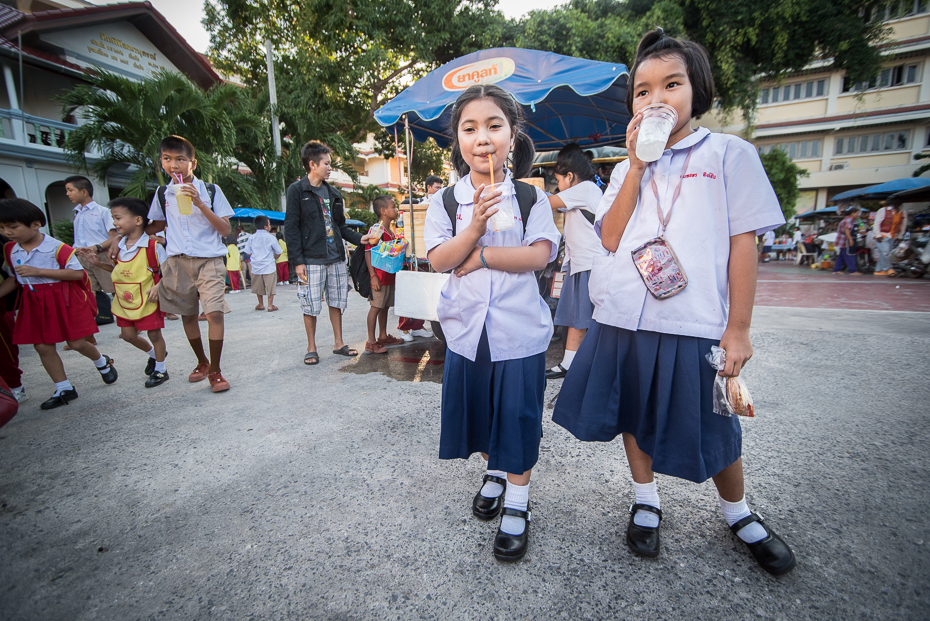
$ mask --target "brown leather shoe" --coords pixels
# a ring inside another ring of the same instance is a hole
[[[384,346],[401,344],[405,341],[392,335],[388,335],[383,339],[377,339],[377,344]]]
[[[384,347],[376,342],[374,343],[370,342],[366,342],[365,347],[365,351],[374,354],[386,354],[388,350]]]
[[[230,385],[223,377],[220,371],[208,374],[209,380],[212,390],[214,393],[226,391],[230,389]]]
[[[207,374],[209,367],[209,363],[202,363],[197,365],[193,371],[189,376],[189,382],[194,383],[202,381],[207,378]]]

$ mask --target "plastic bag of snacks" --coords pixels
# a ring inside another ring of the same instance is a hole
[[[735,415],[749,417],[754,417],[754,410],[753,401],[745,382],[741,376],[733,377],[722,377],[719,373],[715,376],[713,391],[713,408],[715,413],[725,416],[731,416]],[[719,372],[725,368],[726,352],[718,346],[712,346],[710,353],[705,356],[711,366]]]

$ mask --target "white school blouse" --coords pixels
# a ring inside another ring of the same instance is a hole
[[[119,260],[123,262],[132,260],[141,249],[143,252],[148,245],[150,238],[144,231],[137,240],[131,247],[127,247],[126,237],[121,237],[117,243],[119,250]],[[156,253],[156,258],[159,266],[167,259],[167,253],[160,243],[156,243],[155,247]]]
[[[590,270],[595,257],[605,256],[609,253],[603,246],[591,222],[581,213],[581,209],[586,209],[594,215],[603,196],[599,187],[592,181],[584,181],[556,194],[566,206],[564,229],[566,248],[563,271],[570,271],[570,275]]]
[[[8,272],[15,275],[15,267],[19,265],[27,265],[38,269],[55,270],[61,269],[57,259],[57,251],[63,242],[45,234],[43,239],[38,246],[29,251],[22,248],[19,243],[15,244],[11,251],[12,265],[8,266]],[[25,277],[16,274],[17,281],[23,286],[45,284],[61,282],[57,279],[33,276]],[[76,254],[72,254],[64,268],[83,272],[83,268],[78,260]]]
[[[443,287],[437,310],[447,345],[454,352],[474,362],[482,330],[487,329],[491,358],[494,362],[528,357],[546,351],[553,332],[551,312],[540,296],[534,272],[513,273],[487,269],[479,269],[463,277],[451,276]],[[550,262],[557,256],[560,234],[554,223],[551,207],[545,194],[536,187],[537,199],[530,213],[524,236],[520,211],[517,205],[510,174],[507,170],[501,190],[513,200],[515,226],[507,231],[493,232],[488,230],[478,243],[494,247],[513,247],[526,246],[543,239],[551,242]],[[442,194],[452,191],[458,203],[456,233],[465,230],[472,221],[475,189],[468,174],[451,187],[442,189],[431,197],[424,226],[424,239],[428,252],[452,237],[452,226],[443,204]]]
[[[663,153],[659,160],[648,166],[641,183],[637,204],[615,254],[595,259],[589,282],[590,297],[595,307],[593,318],[600,323],[630,330],[641,330],[711,339],[721,339],[727,324],[729,306],[728,291],[728,267],[731,236],[753,231],[761,235],[785,223],[779,203],[763,168],[757,151],[752,144],[735,136],[712,132],[702,127]],[[688,279],[688,285],[680,294],[658,301],[647,290],[631,258],[632,251],[659,234],[660,227],[655,196],[649,179],[655,177],[663,211],[667,213],[690,147],[693,151],[665,236],[678,258]],[[629,162],[625,161],[615,167],[609,186],[598,208],[595,229],[599,234],[602,221],[617,195],[629,168]]]
[[[267,231],[260,229],[248,238],[244,250],[250,257],[252,274],[256,275],[273,274],[276,272],[276,257],[280,255],[282,251],[277,239]]]
[[[113,219],[109,209],[100,205],[93,200],[85,205],[78,205],[74,207],[74,215],[73,229],[74,247],[88,247],[103,243],[109,238],[109,231],[114,229]]]
[[[153,221],[158,220],[167,222],[166,239],[168,256],[185,255],[193,257],[208,258],[225,256],[228,250],[220,235],[205,216],[196,206],[192,207],[193,213],[189,216],[179,215],[175,193],[176,183],[166,186],[165,197],[167,207],[159,204],[157,191],[151,204],[147,219]],[[213,202],[213,211],[219,217],[232,217],[234,212],[219,186],[215,186],[216,190]],[[195,177],[192,183],[197,190],[203,203],[209,207],[211,203],[210,198],[203,181]]]

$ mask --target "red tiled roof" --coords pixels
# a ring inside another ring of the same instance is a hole
[[[9,6],[0,3],[0,31],[12,25],[24,20],[25,14]]]
[[[905,113],[909,112],[930,111],[930,104],[917,104],[919,105],[906,106],[838,115],[801,119],[793,121],[787,121],[774,123],[760,124],[756,126],[757,130],[804,125],[827,123],[846,120],[874,117]]]

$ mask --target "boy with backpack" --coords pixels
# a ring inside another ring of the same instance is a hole
[[[391,231],[391,225],[398,219],[399,211],[393,198],[387,195],[381,195],[374,200],[372,206],[374,213],[378,216],[380,225],[383,232],[380,240],[374,240],[364,246],[366,263],[368,269],[371,291],[369,298],[371,308],[367,317],[368,339],[365,346],[365,351],[375,354],[387,354],[386,345],[393,345],[405,342],[387,333],[387,319],[389,308],[394,305],[394,291],[395,275],[372,266],[371,249],[381,241],[392,241],[396,237]],[[380,337],[376,339],[376,326],[380,322]]]
[[[197,365],[188,378],[191,383],[208,379],[213,392],[226,391],[231,387],[221,373],[220,364],[224,335],[224,314],[230,310],[225,300],[226,269],[223,259],[228,252],[222,238],[231,234],[230,218],[234,212],[219,187],[196,178],[193,173],[197,164],[194,147],[189,141],[179,136],[168,136],[159,143],[159,157],[162,168],[173,181],[167,186],[159,187],[148,214],[150,223],[145,229],[149,236],[167,230],[167,258],[162,266],[162,277],[158,287],[158,298],[163,311],[180,315],[186,335],[197,360]],[[207,318],[210,356],[205,353],[198,321],[198,302]],[[179,211],[178,195],[187,198],[192,204],[191,215],[185,215]]]

